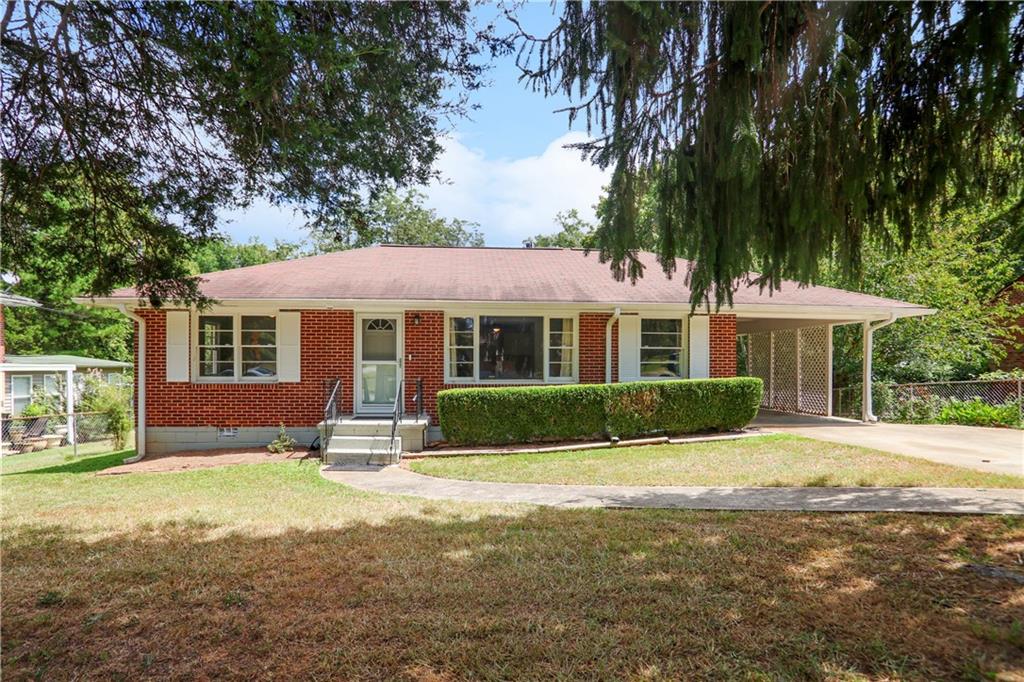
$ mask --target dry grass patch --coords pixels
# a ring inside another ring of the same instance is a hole
[[[545,509],[444,503],[363,494],[321,480],[313,466],[288,462],[159,475],[94,476],[94,471],[13,474],[3,476],[3,666],[5,678],[511,679],[852,678],[950,679],[990,674],[1024,675],[1020,614],[1024,605],[1024,587],[1012,580],[987,578],[963,567],[976,562],[1020,572],[1018,554],[1024,550],[1024,524],[1016,518]]]
[[[657,445],[568,452],[552,452],[422,459],[408,462],[408,467],[417,472],[438,477],[498,482],[615,485],[750,486],[818,486],[951,487],[1024,488],[1024,477],[978,471],[861,447],[832,443],[784,434],[777,434],[729,441]]]

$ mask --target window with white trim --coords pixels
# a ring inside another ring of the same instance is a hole
[[[268,315],[198,315],[198,377],[205,378],[239,379],[271,379],[277,377],[277,358],[276,317]]]
[[[61,396],[62,392],[61,382],[57,375],[53,374],[47,374],[43,376],[43,389],[46,396],[51,397],[57,397]]]
[[[683,378],[685,374],[686,355],[684,350],[683,324],[681,319],[671,319],[645,318],[641,320],[640,363],[640,375],[644,378]]]
[[[447,317],[446,344],[446,378],[451,381],[476,382],[572,382],[576,375],[576,317],[532,315],[484,315]]]
[[[450,317],[449,321],[448,348],[448,357],[449,377],[463,379],[472,379],[475,374],[475,367],[474,352],[475,346],[474,317]]]
[[[240,317],[241,335],[241,377],[271,378],[277,375],[276,317],[272,316],[264,316],[244,315]]]
[[[33,390],[33,377],[30,375],[12,375],[11,381],[12,415],[15,416],[20,415],[26,406],[32,402]]]
[[[479,316],[478,375],[481,380],[543,380],[543,326],[544,318],[528,316]]]
[[[571,379],[573,375],[575,348],[574,318],[550,318],[548,322],[548,376],[552,379]]]

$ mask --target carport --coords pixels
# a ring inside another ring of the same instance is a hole
[[[935,310],[906,304],[889,307],[821,306],[811,310],[780,306],[777,312],[764,313],[763,308],[744,314],[737,305],[738,374],[761,378],[764,383],[763,408],[782,412],[824,416],[832,416],[833,353],[832,348],[833,330],[838,325],[859,324],[863,338],[862,377],[863,396],[861,415],[862,421],[874,421],[871,402],[873,335],[875,331],[904,318],[934,314]]]

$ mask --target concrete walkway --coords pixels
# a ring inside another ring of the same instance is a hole
[[[320,472],[326,479],[370,492],[406,495],[431,499],[476,502],[524,503],[563,507],[597,507],[785,511],[876,512],[920,512],[962,514],[1007,514],[1024,515],[1024,490],[1008,490],[937,488],[762,488],[524,484],[466,481],[430,477],[394,466],[377,469],[344,470],[334,467],[323,467]]]
[[[866,447],[903,455],[922,458],[942,463],[996,473],[1024,475],[1024,430],[951,425],[872,423],[782,413],[762,410],[751,426],[766,430],[788,433],[831,442]]]

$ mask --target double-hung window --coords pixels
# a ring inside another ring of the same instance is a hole
[[[475,375],[474,347],[475,343],[475,317],[450,317],[449,321],[448,340],[448,360],[449,376],[458,379],[472,379]]]
[[[27,405],[32,402],[33,392],[33,377],[30,375],[12,375],[11,381],[12,414],[15,416],[20,415]]]
[[[199,315],[198,320],[198,362],[199,378],[256,380],[277,378],[277,346],[276,317],[264,315]]]
[[[644,378],[681,378],[685,376],[686,353],[684,352],[683,323],[681,319],[663,319],[645,318],[641,320],[640,359],[640,375]]]
[[[549,318],[548,323],[548,340],[549,344],[548,355],[548,375],[551,380],[561,379],[565,380],[572,379],[574,372],[575,342],[575,320],[571,318]]]
[[[449,316],[447,330],[446,376],[453,381],[510,382],[568,382],[574,380],[576,363],[576,321],[574,317],[523,316],[510,315]]]

